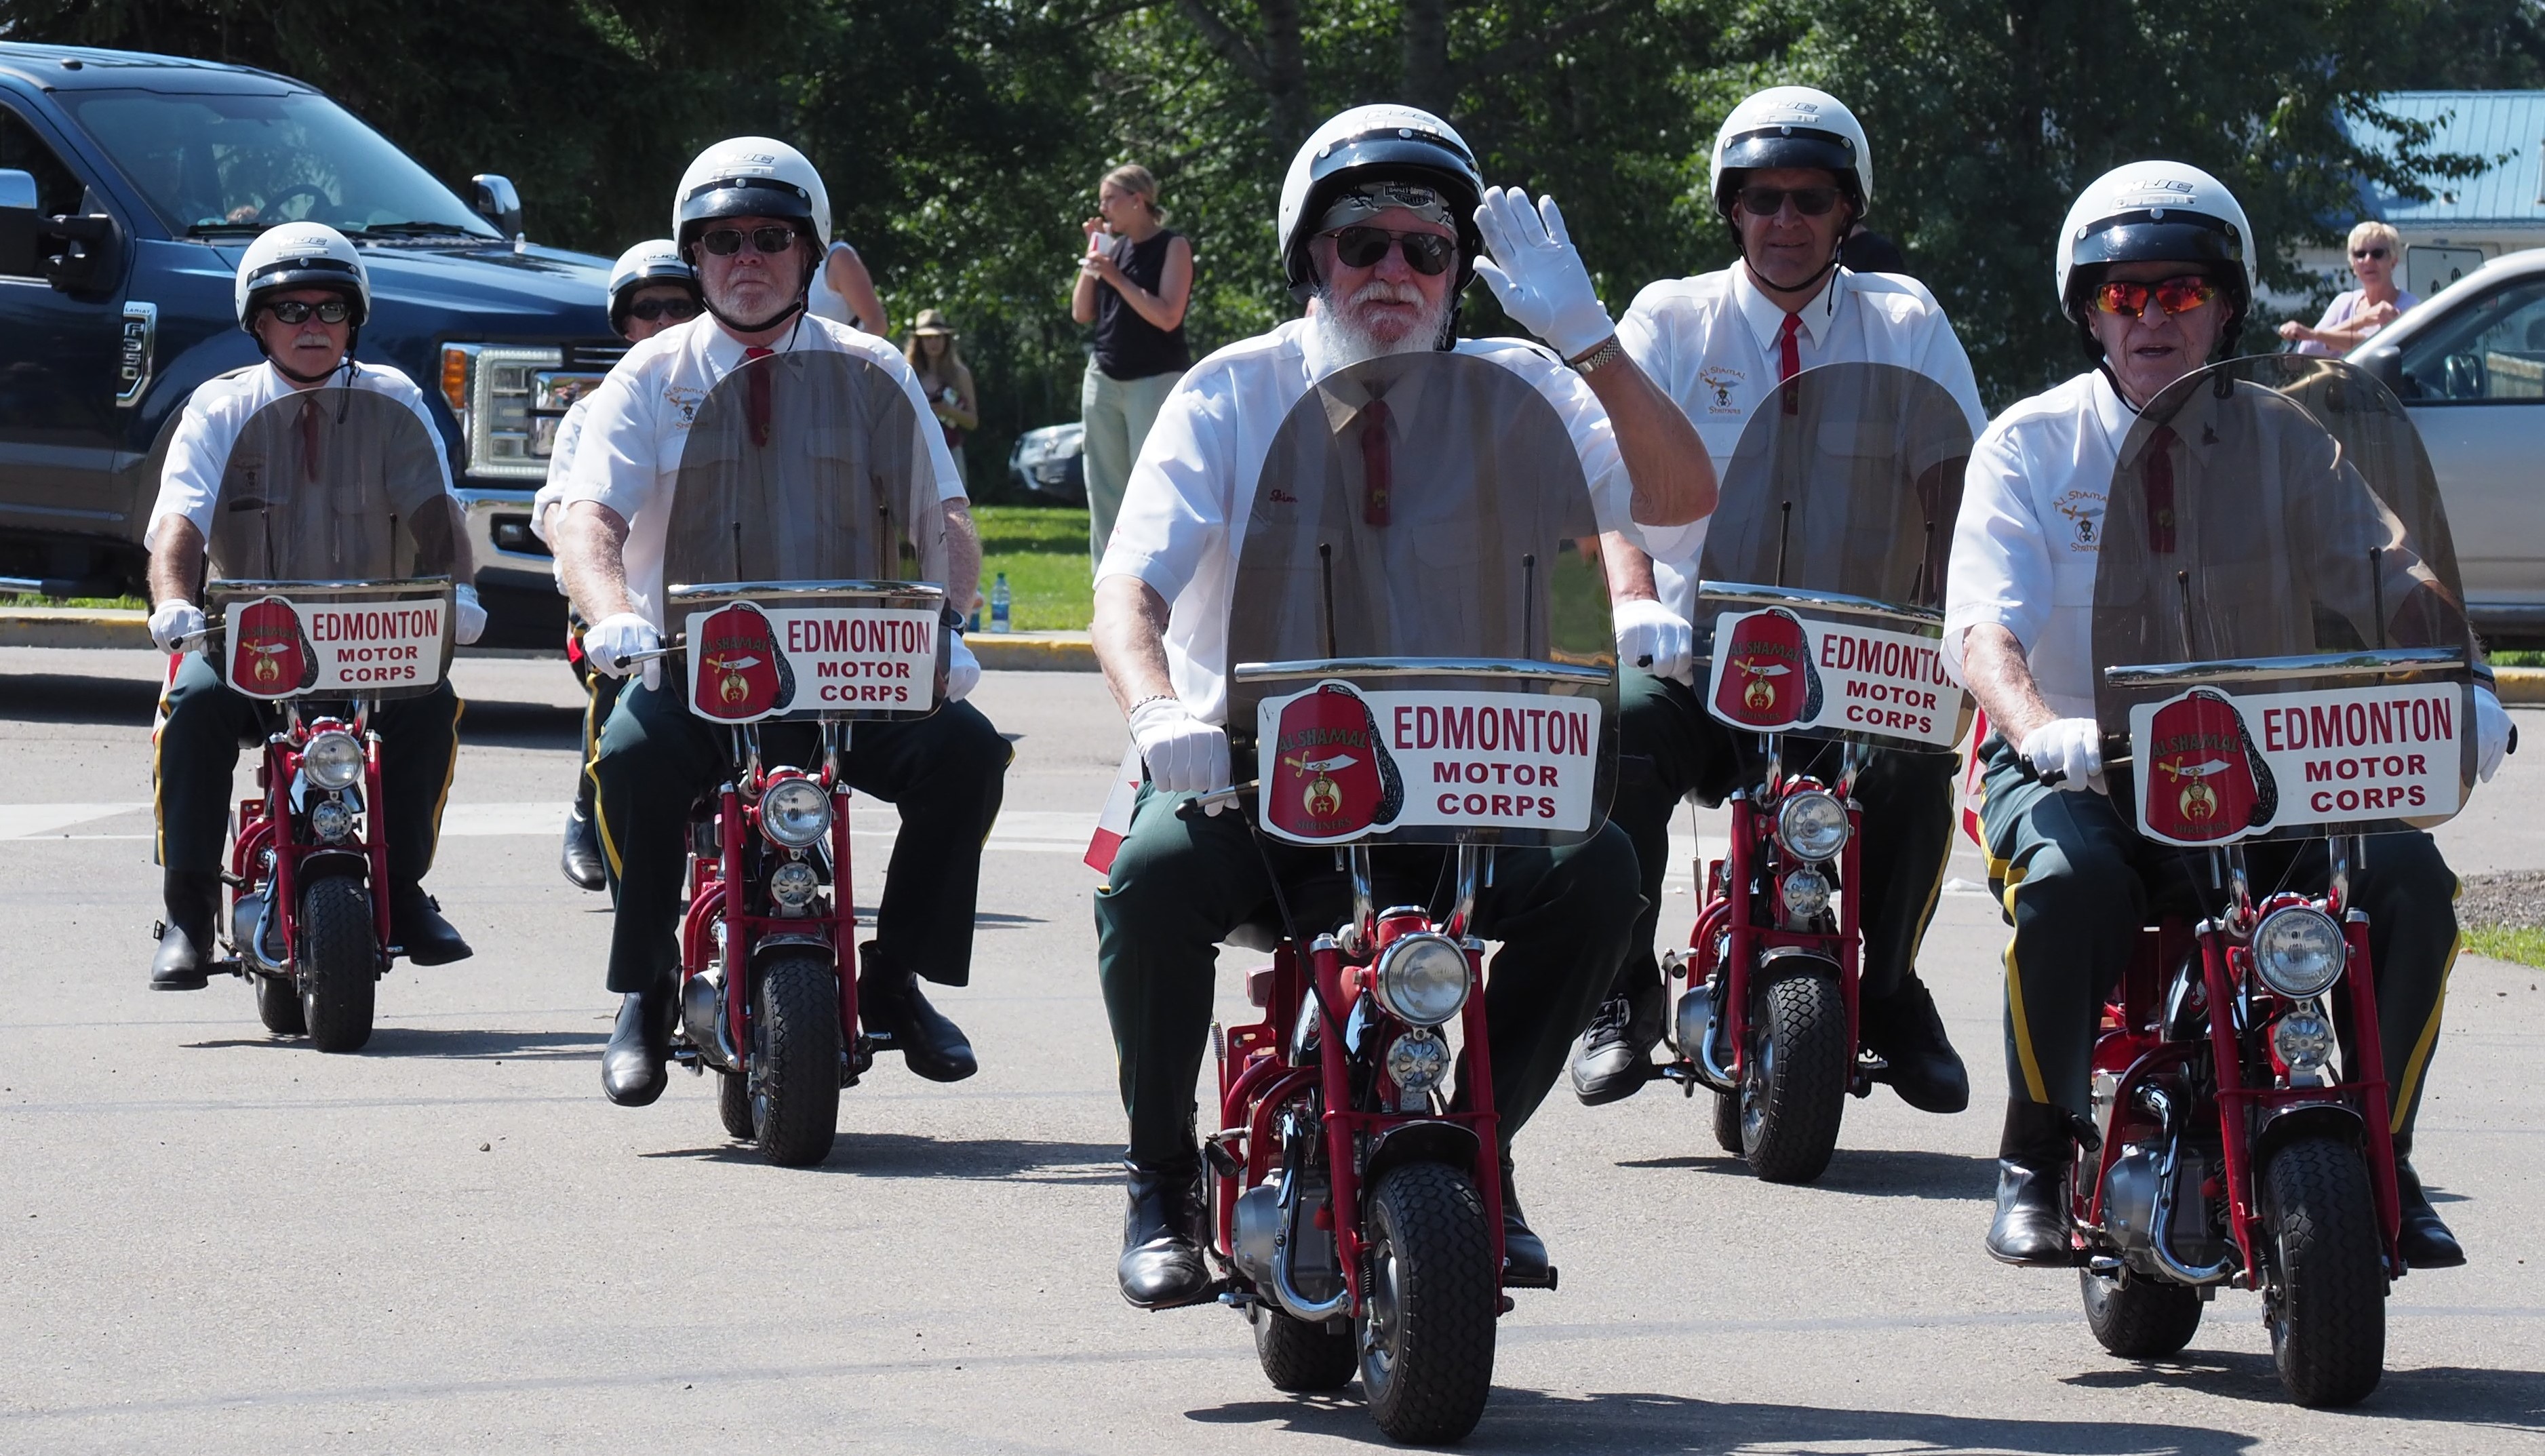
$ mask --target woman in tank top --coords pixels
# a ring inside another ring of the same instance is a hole
[[[1102,557],[1133,462],[1166,395],[1191,363],[1183,326],[1192,283],[1192,253],[1188,239],[1166,228],[1155,178],[1142,166],[1123,165],[1106,175],[1099,191],[1099,215],[1083,222],[1087,241],[1073,294],[1072,314],[1077,323],[1094,325],[1093,352],[1082,382],[1083,459],[1091,518],[1091,564]]]

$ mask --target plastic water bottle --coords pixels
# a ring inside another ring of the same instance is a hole
[[[991,600],[989,630],[994,633],[1007,633],[1012,630],[1011,619],[1012,595],[1006,574],[1001,572],[996,574]]]

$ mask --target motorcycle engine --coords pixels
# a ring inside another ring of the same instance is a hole
[[[1328,1182],[1320,1170],[1303,1170],[1297,1178],[1296,1242],[1288,1263],[1294,1292],[1314,1303],[1330,1299],[1340,1287],[1340,1273],[1333,1234],[1315,1226],[1316,1216],[1329,1202]],[[1241,1194],[1236,1205],[1232,1255],[1237,1268],[1258,1288],[1270,1290],[1273,1280],[1273,1254],[1284,1233],[1276,1183],[1262,1183]]]
[[[682,1017],[685,1031],[708,1065],[727,1071],[732,1070],[731,1060],[724,1053],[726,1041],[720,979],[701,974],[690,977],[682,988]]]
[[[2133,1268],[2153,1275],[2160,1271],[2154,1255],[2154,1219],[2163,1148],[2155,1143],[2126,1143],[2112,1166],[2103,1187],[2103,1232]],[[2178,1262],[2198,1268],[2220,1259],[2223,1251],[2202,1188],[2219,1163],[2214,1150],[2186,1139],[2173,1174],[2171,1253]]]

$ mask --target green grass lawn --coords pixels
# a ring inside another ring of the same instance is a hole
[[[1079,630],[1087,627],[1092,609],[1092,568],[1088,553],[1089,513],[1083,508],[1028,506],[975,506],[972,513],[981,532],[983,556],[981,579],[983,627],[988,625],[987,600],[998,572],[1007,574],[1012,596],[1011,622],[1016,630]]]
[[[84,598],[57,600],[37,596],[0,594],[0,607],[146,609],[149,605],[137,597],[102,598]]]
[[[2517,667],[2528,668],[2545,667],[2545,652],[2521,650],[2489,653],[2489,660],[2497,667]]]
[[[2533,966],[2545,967],[2545,930],[2528,928],[2489,927],[2468,927],[2464,930],[2465,947],[2478,954]]]

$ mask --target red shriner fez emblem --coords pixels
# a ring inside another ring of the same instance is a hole
[[[2195,689],[2158,709],[2150,721],[2144,753],[2146,767],[2141,789],[2146,827],[2157,836],[2179,843],[2230,842],[2267,824],[2276,812],[2276,784],[2231,699],[2210,689]]]
[[[299,616],[288,603],[279,598],[265,598],[244,607],[238,613],[238,627],[231,642],[230,681],[238,689],[260,696],[283,696],[306,689],[317,682],[318,664],[314,648],[303,633]]]
[[[757,605],[736,602],[707,616],[688,648],[693,668],[692,688],[694,707],[704,716],[738,722],[754,721],[788,709],[794,694],[793,675],[781,652],[774,626]]]
[[[1718,717],[1766,732],[1788,729],[1809,721],[1819,706],[1819,678],[1810,660],[1809,641],[1800,619],[1780,608],[1770,608],[1734,619],[1718,641],[1716,649],[1723,663],[1713,704]]]
[[[1294,839],[1326,841],[1347,839],[1394,822],[1403,804],[1403,787],[1395,763],[1382,744],[1374,717],[1358,692],[1340,683],[1327,683],[1283,705],[1272,742],[1261,746],[1265,811],[1277,831]]]

